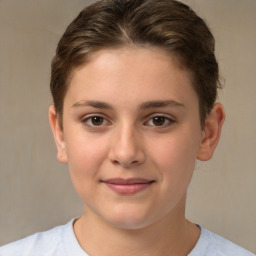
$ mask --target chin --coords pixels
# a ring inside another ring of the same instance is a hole
[[[141,229],[146,227],[147,226],[148,226],[154,222],[153,218],[148,213],[144,212],[140,212],[138,209],[133,211],[130,209],[124,209],[123,211],[119,209],[119,211],[110,213],[111,215],[106,216],[105,220],[111,225],[117,228],[131,230]]]

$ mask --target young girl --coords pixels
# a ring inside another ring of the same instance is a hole
[[[84,205],[84,215],[52,230],[34,235],[1,248],[0,256],[18,255],[91,256],[139,255],[144,256],[186,256],[224,256],[248,256],[253,254],[196,224],[192,223],[185,218],[186,193],[192,176],[196,160],[206,161],[210,159],[218,142],[225,116],[222,104],[215,103],[219,81],[218,65],[214,53],[214,38],[203,20],[199,17],[187,6],[179,2],[171,0],[108,0],[98,2],[84,9],[69,26],[60,41],[52,65],[51,90],[54,103],[49,110],[49,118],[58,151],[58,161],[68,163],[73,184]]]

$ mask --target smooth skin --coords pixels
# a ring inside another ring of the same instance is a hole
[[[192,85],[191,73],[180,65],[176,59],[160,49],[135,47],[133,48],[111,49],[101,50],[91,55],[90,59],[82,66],[74,70],[68,90],[64,100],[63,130],[60,125],[53,105],[49,110],[49,118],[58,151],[58,160],[63,163],[68,163],[73,184],[84,205],[84,215],[75,222],[74,231],[81,246],[90,256],[161,255],[187,255],[194,247],[200,235],[200,231],[198,227],[185,219],[185,209],[186,193],[194,170],[196,159],[205,161],[210,159],[217,145],[225,115],[221,104],[216,103],[207,118],[203,130],[200,122],[198,97]],[[150,183],[141,190],[123,193],[109,188],[108,181],[114,180],[143,179]]]

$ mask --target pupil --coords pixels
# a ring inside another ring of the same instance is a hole
[[[165,121],[165,118],[163,117],[154,117],[153,120],[154,125],[155,125],[159,126],[164,125]]]
[[[92,117],[92,123],[95,125],[101,125],[103,122],[103,118],[101,117],[94,116],[96,117]]]

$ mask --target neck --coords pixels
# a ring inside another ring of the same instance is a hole
[[[113,256],[120,255],[124,256],[129,255],[144,256],[156,256],[160,255],[177,256],[188,255],[195,245],[200,235],[200,231],[198,227],[185,219],[184,213],[186,208],[182,209],[178,209],[163,218],[157,222],[142,228],[136,229],[127,229],[115,227],[106,222],[102,221],[98,216],[90,216],[90,214],[86,214],[77,220],[74,225],[75,234],[81,247],[90,255],[94,256],[95,255]]]

